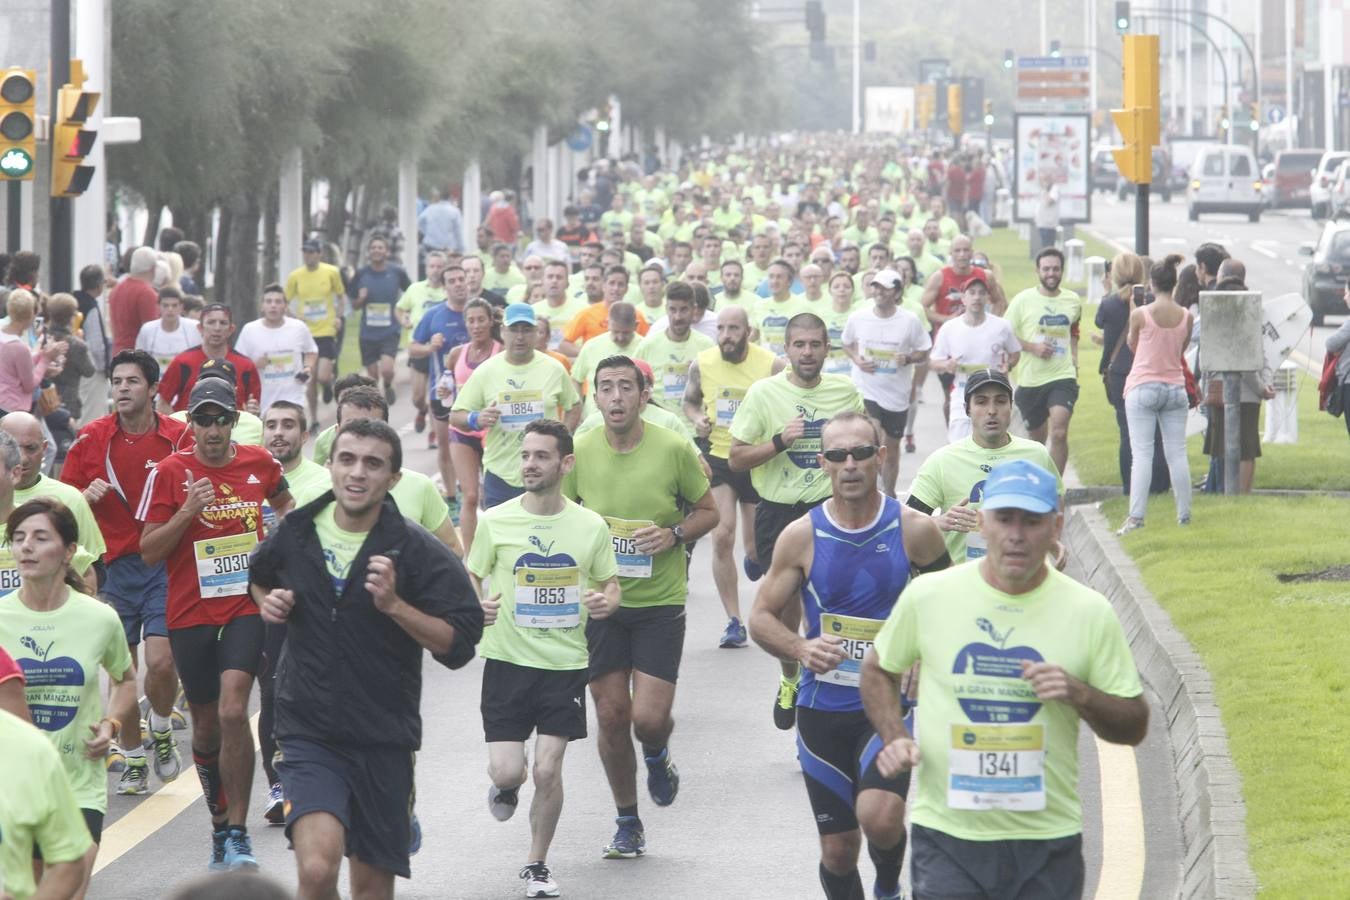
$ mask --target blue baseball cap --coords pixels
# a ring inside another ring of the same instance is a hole
[[[504,315],[504,325],[508,327],[514,324],[521,323],[536,325],[537,320],[534,307],[527,303],[518,302],[507,305]]]
[[[981,506],[982,510],[1018,509],[1034,513],[1050,513],[1058,510],[1058,490],[1056,476],[1035,463],[1019,459],[998,464],[992,468],[985,481]]]

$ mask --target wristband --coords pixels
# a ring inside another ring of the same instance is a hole
[[[786,452],[787,446],[780,432],[772,437],[772,442],[777,452]]]
[[[471,411],[468,416],[468,420],[469,430],[474,431],[479,430],[478,421],[479,415],[478,411]]]

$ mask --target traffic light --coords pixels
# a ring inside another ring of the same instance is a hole
[[[960,135],[962,131],[962,87],[958,82],[947,85],[947,115],[949,131],[954,135]]]
[[[94,175],[94,167],[83,164],[97,137],[97,132],[86,130],[84,126],[98,104],[100,93],[83,90],[84,76],[78,61],[71,60],[71,83],[64,84],[59,90],[51,134],[52,157],[51,176],[51,197],[74,197],[84,193]]]
[[[992,126],[994,123],[993,101],[989,100],[985,100],[983,106],[984,115],[983,117],[985,126]]]
[[[12,66],[0,74],[0,180],[33,180],[35,166],[36,72]]]
[[[1249,127],[1251,131],[1256,132],[1260,130],[1260,116],[1259,105],[1256,101],[1249,104]]]
[[[611,119],[613,112],[612,105],[609,101],[605,101],[598,109],[597,114],[597,119],[595,125],[596,130],[602,132],[608,132],[610,128]]]
[[[805,7],[805,17],[806,25],[812,43],[823,43],[825,39],[825,16],[821,0],[807,0]]]
[[[926,130],[932,121],[935,111],[936,86],[931,84],[923,84],[915,87],[916,101],[916,121],[920,130]]]
[[[1227,104],[1220,107],[1219,116],[1219,121],[1218,125],[1220,130],[1226,133],[1231,128],[1231,121]]]
[[[1149,184],[1152,180],[1152,147],[1159,143],[1160,135],[1159,112],[1159,47],[1157,35],[1128,35],[1123,42],[1124,109],[1111,110],[1112,118],[1122,136],[1124,146],[1111,149],[1121,176],[1136,184]]]
[[[1115,27],[1118,33],[1123,34],[1129,30],[1131,17],[1130,12],[1130,3],[1126,0],[1118,0],[1115,4]]]
[[[1011,70],[1014,65],[1014,54],[1012,49],[1005,49],[1004,54],[1003,65],[1005,69]]]

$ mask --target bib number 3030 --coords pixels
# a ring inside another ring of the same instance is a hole
[[[255,533],[237,535],[196,541],[193,546],[201,596],[205,599],[235,596],[246,594],[248,590],[250,555],[259,542]]]

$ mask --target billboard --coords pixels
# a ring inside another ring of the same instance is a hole
[[[869,133],[906,134],[915,130],[915,92],[913,87],[890,87],[870,86],[865,89],[864,106],[864,130]]]
[[[1085,114],[1017,114],[1015,118],[1014,201],[1014,221],[1029,222],[1034,220],[1042,176],[1048,173],[1058,187],[1060,195],[1060,224],[1090,222],[1091,212],[1089,116]]]

